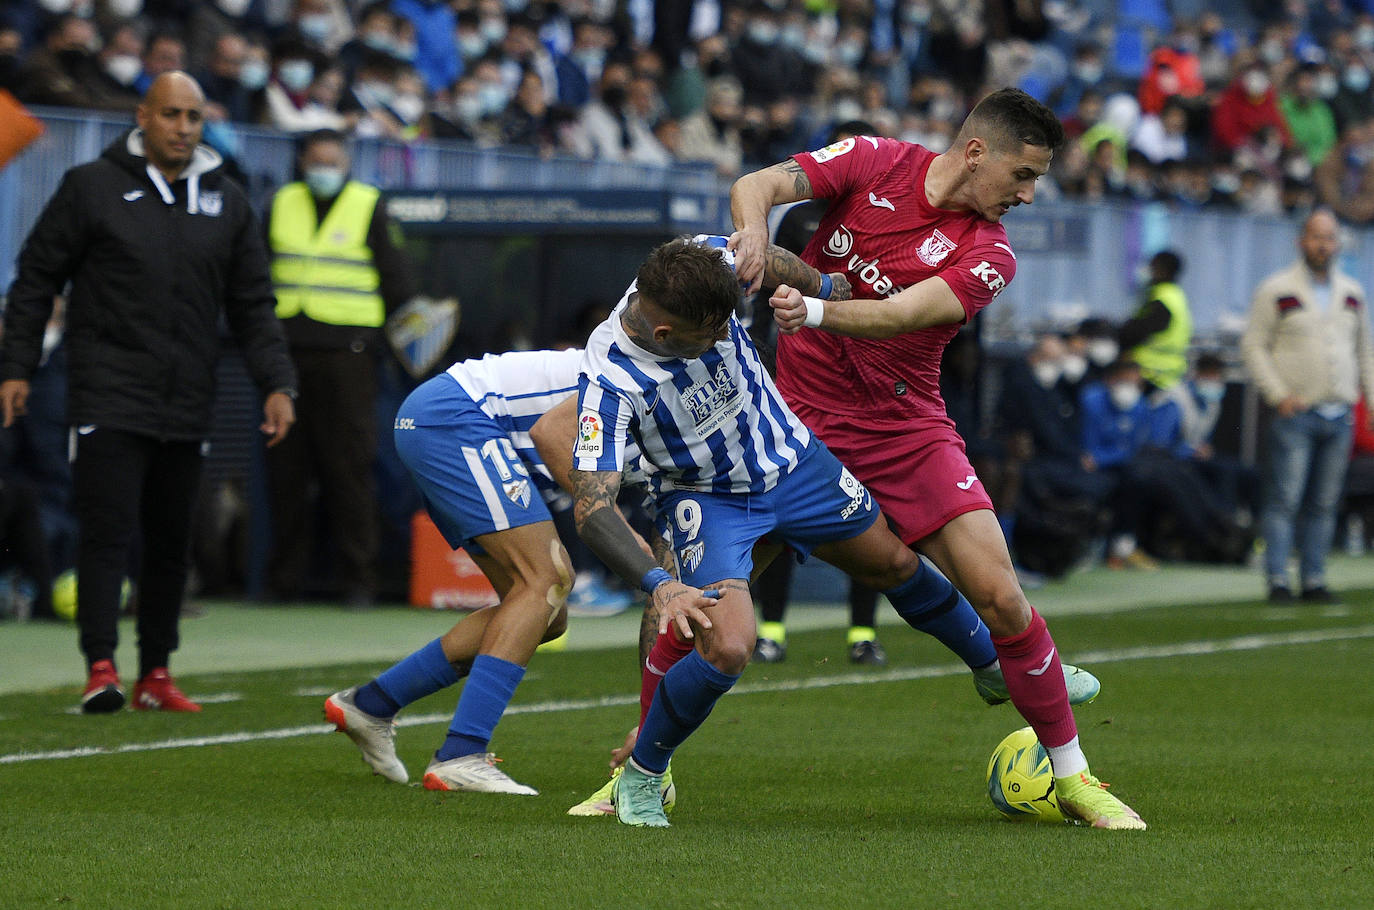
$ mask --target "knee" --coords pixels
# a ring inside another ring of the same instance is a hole
[[[541,639],[541,643],[553,640],[563,635],[567,630],[567,614],[565,606],[560,606],[550,621],[546,631],[544,635]]]
[[[1030,605],[1013,577],[986,585],[969,595],[972,604],[993,635],[1001,637],[1018,634],[1027,627],[1031,619]]]
[[[870,587],[880,591],[887,591],[897,587],[906,582],[922,569],[919,556],[912,550],[904,545],[894,548],[880,567],[869,578],[859,579]]]
[[[716,635],[702,652],[705,659],[724,674],[740,675],[748,664],[753,652],[754,641],[737,636],[732,636],[727,639]]]

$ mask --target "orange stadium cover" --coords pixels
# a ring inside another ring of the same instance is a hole
[[[42,123],[35,117],[6,90],[0,88],[0,168],[6,166],[9,161],[40,136],[44,130]]]

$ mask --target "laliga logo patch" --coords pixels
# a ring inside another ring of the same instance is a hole
[[[584,412],[580,415],[579,422],[578,438],[575,454],[581,457],[600,458],[603,453],[603,437],[600,418],[598,414],[591,412]]]
[[[531,496],[530,483],[525,479],[507,481],[503,485],[504,493],[509,500],[523,509],[529,507]]]
[[[841,223],[828,239],[824,248],[827,254],[834,257],[845,257],[849,255],[853,248],[854,243],[852,233]]]
[[[855,147],[855,138],[851,137],[834,143],[812,153],[813,160],[817,163],[822,163],[845,154]]]
[[[938,266],[950,253],[956,249],[956,245],[938,230],[936,230],[920,244],[917,253],[922,262],[931,267]]]
[[[704,556],[704,541],[698,541],[681,549],[678,554],[678,562],[689,571],[695,571],[699,566]]]

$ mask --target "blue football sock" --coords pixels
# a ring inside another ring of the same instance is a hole
[[[900,616],[912,627],[933,636],[962,659],[971,668],[982,668],[998,658],[987,628],[971,605],[942,574],[922,562],[915,575],[893,590],[884,592]]]
[[[442,762],[467,755],[486,751],[493,732],[525,672],[525,668],[517,664],[488,655],[479,655],[474,661],[459,702],[445,742],[434,757]]]
[[[633,753],[634,760],[643,770],[658,775],[665,771],[675,748],[703,723],[718,699],[734,685],[740,676],[723,673],[708,662],[697,651],[692,651],[669,670],[658,687],[639,734]]]
[[[443,653],[441,641],[436,639],[379,675],[375,680],[360,688],[355,697],[355,702],[361,710],[378,717],[391,717],[403,707],[425,696],[441,690],[458,681],[459,676]]]

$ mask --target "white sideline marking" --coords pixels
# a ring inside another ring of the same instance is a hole
[[[1374,638],[1374,625],[1276,634],[1260,634],[1173,644],[1075,653],[1073,661],[1093,665],[1133,660],[1196,656],[1357,639]],[[293,727],[126,744],[110,747],[93,746],[73,749],[0,755],[0,765],[53,760],[286,739],[334,732],[331,724],[311,724]],[[828,677],[739,685],[729,693],[743,695],[894,682],[957,675],[968,671],[963,666],[947,665],[896,669],[881,673],[857,672]],[[536,714],[626,706],[638,703],[638,694],[587,699],[553,701],[509,706],[506,715]],[[398,728],[448,722],[452,713],[433,713],[399,718]]]

